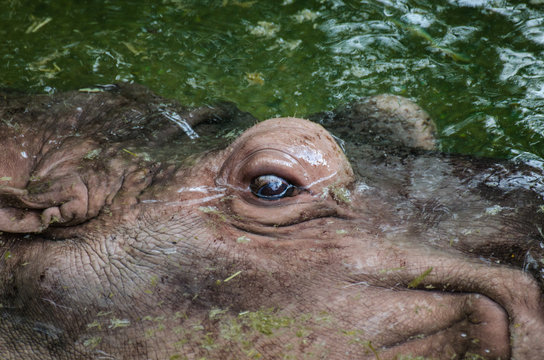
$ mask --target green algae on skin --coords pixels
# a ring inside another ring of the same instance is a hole
[[[206,214],[210,214],[218,216],[222,221],[226,221],[226,217],[224,213],[217,209],[217,207],[211,206],[202,206],[198,208],[198,210]]]
[[[114,329],[122,327],[127,327],[131,325],[131,324],[130,320],[126,319],[122,319],[112,318],[110,320],[110,324],[107,328]]]
[[[236,239],[236,242],[242,244],[246,244],[250,242],[251,240],[251,239],[245,236],[241,236]]]
[[[316,341],[315,334],[325,332],[334,332],[338,328],[327,312],[283,314],[280,310],[273,308],[265,308],[254,311],[243,311],[239,313],[234,313],[227,308],[214,308],[207,312],[193,315],[189,319],[185,314],[180,313],[173,317],[149,315],[144,316],[132,323],[117,318],[107,319],[101,322],[103,326],[96,320],[88,329],[98,332],[88,336],[93,336],[88,342],[89,347],[99,343],[100,331],[108,332],[110,328],[120,332],[124,326],[144,327],[146,339],[166,339],[172,347],[172,351],[167,357],[180,358],[189,348],[196,352],[197,358],[225,358],[225,352],[229,349],[238,349],[237,355],[249,359],[265,359],[261,347],[272,342],[279,345],[274,354],[277,358],[290,359],[305,359],[326,358],[330,355],[326,341]],[[112,323],[108,327],[108,321]]]
[[[260,359],[264,358],[258,347],[264,336],[268,339],[284,339],[289,338],[293,340],[289,342],[282,341],[281,353],[275,355],[281,358],[290,359],[300,359],[299,347],[304,346],[304,358],[311,358],[317,354],[324,354],[327,350],[319,344],[314,344],[310,339],[314,331],[313,323],[319,325],[318,317],[308,314],[297,315],[293,317],[282,315],[275,308],[267,308],[255,311],[244,311],[236,315],[229,314],[225,309],[213,309],[209,314],[209,318],[214,321],[219,332],[214,335],[204,326],[198,333],[186,334],[204,349],[208,348],[212,350],[206,354],[212,357],[215,351],[220,351],[224,344],[233,345],[244,353],[246,358],[255,359]]]
[[[351,194],[349,190],[344,187],[339,186],[335,185],[331,185],[323,189],[322,195],[322,198],[326,198],[329,195],[336,201],[340,203],[346,203],[346,204],[351,202]]]
[[[396,268],[391,268],[383,269],[379,270],[379,274],[389,273],[393,272],[397,272],[405,270],[405,267],[394,267]]]
[[[434,267],[429,267],[429,268],[425,270],[422,274],[419,275],[410,282],[407,287],[410,288],[415,288],[432,272],[433,268]]]
[[[231,280],[236,277],[242,273],[241,269],[240,271],[238,271],[224,280],[223,281],[223,282],[227,282]]]
[[[83,342],[83,346],[92,349],[99,345],[101,343],[102,339],[103,338],[99,336],[95,336],[88,339]]]

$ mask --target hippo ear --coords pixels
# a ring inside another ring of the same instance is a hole
[[[118,188],[119,184],[114,184],[97,173],[91,175],[75,172],[54,176],[48,176],[38,180],[31,181],[28,186],[24,189],[7,186],[0,186],[0,231],[15,233],[25,233],[40,232],[52,225],[68,226],[78,224],[97,216],[104,206],[115,193],[112,189]]]
[[[184,115],[192,125],[194,129],[200,136],[204,137],[209,136],[215,138],[223,137],[229,140],[233,140],[244,130],[256,124],[258,121],[254,116],[247,112],[240,111],[233,102],[220,102],[210,106],[205,106],[192,109]]]
[[[436,146],[436,126],[428,114],[414,102],[399,96],[385,94],[376,96],[365,98],[348,105],[340,107],[331,112],[314,114],[310,119],[320,123],[344,140],[358,142],[391,148],[400,147],[428,150],[434,150]]]
[[[0,202],[3,206],[0,209],[0,231],[15,233],[23,233],[40,232],[48,227],[51,223],[55,222],[64,223],[68,221],[81,221],[85,219],[86,200],[88,197],[83,192],[84,190],[80,182],[75,183],[69,192],[63,193],[61,183],[66,184],[66,181],[59,181],[53,188],[43,193],[30,195],[28,189],[23,189],[5,186],[0,188]]]

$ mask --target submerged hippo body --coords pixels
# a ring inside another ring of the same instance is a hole
[[[544,179],[542,171],[513,163],[441,155],[433,151],[432,125],[418,107],[400,97],[380,96],[312,117],[337,135],[353,165],[327,131],[316,123],[293,118],[273,119],[255,125],[229,144],[215,133],[231,136],[230,123],[254,123],[253,118],[228,105],[190,110],[168,102],[137,86],[122,85],[96,93],[73,93],[51,96],[3,95],[0,101],[0,303],[0,359],[386,359],[424,356],[435,358],[537,359],[544,351],[544,311],[541,275]]]

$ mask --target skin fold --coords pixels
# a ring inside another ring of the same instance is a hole
[[[442,154],[436,151],[435,128],[427,114],[410,100],[390,95],[372,97],[304,119],[280,118],[259,122],[229,103],[191,109],[162,98],[137,85],[120,84],[89,93],[73,92],[48,96],[0,92],[0,359],[408,359],[420,356],[432,359],[537,359],[544,351],[543,255],[542,243],[544,179],[542,170],[506,161]]]

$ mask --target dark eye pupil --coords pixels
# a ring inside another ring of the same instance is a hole
[[[279,199],[285,197],[292,196],[294,191],[296,187],[285,180],[277,176],[273,175],[262,175],[252,180],[250,187],[253,194],[260,198],[268,200],[272,200]]]

